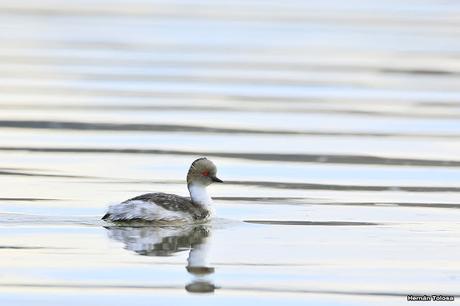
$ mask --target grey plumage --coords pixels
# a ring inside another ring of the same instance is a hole
[[[194,204],[189,198],[178,196],[173,194],[161,193],[147,193],[127,200],[121,203],[124,204],[133,201],[141,201],[162,207],[163,208],[170,211],[177,211],[189,213],[191,216],[192,214],[194,220],[199,220],[206,219],[209,215],[209,211],[203,207],[199,205]],[[106,213],[102,218],[104,220],[121,221],[123,220],[114,220],[110,213]]]

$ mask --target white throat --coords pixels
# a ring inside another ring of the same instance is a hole
[[[199,204],[206,207],[211,205],[212,204],[212,200],[208,194],[206,188],[207,187],[200,184],[192,183],[188,185],[188,187],[192,201],[193,202],[197,204]]]

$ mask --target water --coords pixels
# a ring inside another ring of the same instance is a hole
[[[460,78],[459,4],[454,1],[294,1],[122,1],[4,1],[0,3],[2,23],[0,57],[0,305],[183,305],[406,305],[407,294],[445,294],[460,297],[460,185]],[[219,175],[227,184],[210,187],[218,218],[208,225],[182,228],[113,227],[99,220],[108,205],[145,192],[160,191],[186,195],[185,174],[192,160],[206,155],[218,165]]]

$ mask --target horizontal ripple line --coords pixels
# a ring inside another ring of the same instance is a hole
[[[166,111],[199,112],[207,111],[216,112],[239,112],[243,111],[249,113],[286,113],[327,114],[353,115],[400,118],[434,118],[451,119],[460,118],[460,114],[451,111],[447,112],[439,112],[417,111],[409,112],[376,110],[364,109],[337,109],[308,107],[289,107],[288,109],[251,107],[242,108],[241,106],[236,107],[224,106],[200,106],[180,105],[176,106],[154,105],[99,105],[95,104],[87,105],[66,104],[64,105],[48,104],[44,105],[40,104],[29,104],[19,103],[15,101],[9,104],[1,103],[0,110],[4,109],[13,110],[63,110],[108,111]],[[302,133],[315,136],[353,136],[376,137],[402,137],[421,138],[460,138],[460,134],[412,134],[396,133],[366,132],[335,132],[303,131],[298,133]],[[460,107],[458,104],[451,104],[449,108]],[[25,120],[5,120],[8,122]],[[33,122],[38,122],[34,119]]]
[[[48,198],[36,198],[12,197],[2,197],[1,196],[0,201],[22,201],[20,202],[25,201],[59,201],[58,199]]]
[[[37,129],[99,131],[127,131],[150,132],[170,132],[193,133],[235,134],[250,134],[287,135],[321,136],[344,137],[393,137],[416,138],[445,138],[449,139],[456,138],[460,138],[460,135],[452,134],[448,135],[442,134],[417,134],[374,132],[349,132],[327,131],[311,131],[267,130],[244,129],[211,127],[187,125],[163,124],[149,124],[107,123],[74,122],[68,121],[23,120],[0,120],[0,128]]]
[[[243,222],[255,224],[276,225],[296,225],[319,226],[369,226],[380,225],[377,223],[366,222],[332,221],[288,221],[268,220],[246,220]]]
[[[240,70],[244,71],[249,69],[256,70],[298,71],[351,72],[366,72],[383,74],[388,75],[414,75],[437,76],[450,76],[454,77],[459,75],[460,71],[455,66],[448,69],[444,68],[394,68],[380,64],[382,65],[344,63],[340,64],[315,63],[306,61],[300,62],[274,60],[255,61],[232,59],[225,58],[220,60],[186,59],[178,59],[174,60],[168,59],[142,58],[141,59],[133,58],[113,57],[101,59],[96,57],[55,56],[31,54],[19,56],[15,54],[6,54],[0,54],[0,63],[17,64],[43,67],[47,65],[53,67],[62,65],[69,66],[117,67],[152,67],[156,68],[161,67],[181,67],[234,70]]]
[[[289,201],[302,200],[307,198],[299,197],[213,197],[214,200],[231,201],[236,201],[236,202],[240,201],[261,202],[285,201]]]
[[[43,249],[48,250],[46,249],[53,250],[65,250],[70,248],[47,247],[33,246],[13,246],[15,245],[8,246],[0,245],[0,250],[41,250]]]
[[[234,185],[262,187],[285,189],[314,190],[350,191],[393,191],[416,192],[460,192],[460,187],[446,186],[447,187],[437,186],[408,186],[386,185],[354,185],[332,184],[321,184],[313,183],[291,182],[261,181],[239,181],[225,180],[225,185]],[[176,184],[183,185],[183,180],[164,180],[160,181],[148,180],[112,180],[110,181],[102,181],[102,183],[107,184]],[[318,201],[299,204],[318,205],[345,205],[348,203],[342,202],[322,202]],[[291,204],[295,201],[308,198],[297,198],[294,197],[285,199]],[[213,197],[213,199],[224,201],[228,201],[231,197]],[[236,197],[236,201],[244,201],[248,199],[245,197]],[[380,204],[382,205],[399,204],[397,203],[381,203],[375,202],[376,205]],[[447,203],[439,203],[442,205],[448,205]],[[265,198],[269,202],[269,198]],[[92,183],[99,183],[96,181]],[[284,198],[279,197],[280,200]]]
[[[420,203],[398,202],[330,202],[326,203],[312,203],[315,205],[329,205],[352,206],[368,206],[383,207],[381,206],[390,207],[396,207],[419,208],[439,208],[456,209],[460,209],[460,204],[456,203]]]
[[[79,290],[83,289],[96,290],[146,290],[150,291],[154,290],[183,290],[183,286],[169,285],[151,285],[129,284],[112,284],[90,283],[7,283],[0,283],[0,288],[9,288],[13,287],[22,288],[38,288],[61,289],[72,289]],[[228,286],[224,286],[216,288],[223,291],[246,292],[261,293],[296,294],[325,294],[334,295],[367,296],[394,297],[407,297],[407,292],[378,291],[362,291],[352,290],[348,291],[344,290],[328,290],[292,288],[266,287],[254,287],[248,286],[244,287]],[[444,293],[444,295],[454,296],[456,298],[460,297],[460,293],[453,292],[449,293]],[[413,295],[423,295],[422,293],[412,292]]]
[[[271,204],[310,205],[316,205],[349,206],[358,206],[381,207],[396,207],[419,208],[432,208],[455,209],[460,209],[460,203],[441,203],[437,202],[433,203],[407,202],[321,202],[321,200],[298,197],[213,197],[214,200],[223,201],[230,201],[234,204],[243,204],[246,202],[251,202],[251,204]],[[400,188],[408,188],[406,187],[397,187]]]
[[[5,147],[0,147],[0,151],[22,151],[52,153],[96,153],[119,154],[145,154],[168,155],[181,155],[204,156],[228,158],[243,159],[261,161],[297,162],[312,163],[343,164],[361,164],[372,165],[430,167],[460,167],[460,161],[448,160],[404,159],[406,158],[389,158],[359,155],[344,155],[322,154],[288,154],[266,153],[236,153],[214,152],[181,151],[175,150],[145,149],[122,149],[100,148],[74,148],[16,147]]]
[[[87,176],[69,175],[54,174],[40,173],[36,173],[20,171],[0,171],[0,176],[24,176],[39,177],[43,177],[64,178],[96,178],[94,177]]]
[[[41,121],[19,120],[0,120],[0,127],[36,129],[54,129],[65,130],[118,131],[145,131],[168,132],[187,132],[194,133],[199,132],[214,133],[237,134],[270,134],[293,135],[302,134],[302,132],[291,131],[273,130],[264,131],[260,130],[235,129],[231,128],[219,128],[198,126],[184,125],[160,124],[130,124],[96,123],[75,122],[63,121]]]
[[[322,184],[306,183],[278,182],[268,181],[225,181],[228,183],[236,185],[265,187],[285,189],[296,189],[319,190],[348,191],[395,191],[418,192],[460,192],[460,187],[422,186],[401,186],[357,185]]]

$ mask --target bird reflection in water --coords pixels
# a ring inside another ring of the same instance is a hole
[[[188,292],[203,293],[213,292],[216,288],[210,277],[214,272],[214,268],[209,266],[207,259],[207,255],[210,245],[210,226],[200,225],[185,227],[129,227],[113,226],[105,227],[108,231],[108,235],[111,239],[125,243],[125,248],[144,256],[169,256],[184,251],[189,251],[186,269],[193,277],[193,281],[184,287]]]

